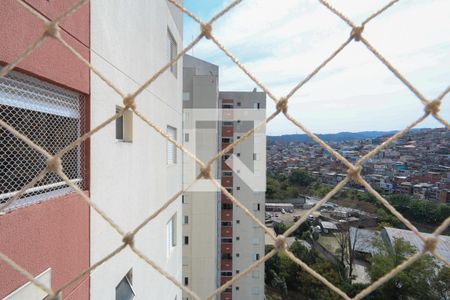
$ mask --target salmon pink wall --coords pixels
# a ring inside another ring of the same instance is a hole
[[[52,287],[56,289],[88,267],[90,262],[89,253],[90,238],[89,231],[89,207],[76,193],[17,209],[0,216],[0,251],[7,255],[35,276],[50,267],[52,271]],[[55,40],[47,38],[44,43],[19,64],[17,69],[30,75],[79,92],[85,95],[87,127],[89,129],[90,70],[82,62]],[[42,23],[14,0],[2,0],[0,11],[0,67],[9,63],[38,38],[44,30]],[[61,36],[89,62],[90,49],[90,11],[89,2],[61,22]],[[48,19],[53,19],[72,5],[76,0],[24,0]],[[0,298],[2,298],[27,282],[25,278],[0,260]],[[85,276],[63,291],[63,299],[89,299],[89,276]],[[89,187],[89,142],[86,142],[86,158],[87,174],[85,179]]]
[[[89,263],[89,207],[77,194],[71,194],[67,196],[17,209],[0,216],[0,251],[8,256],[35,276],[41,273],[50,267],[52,271],[52,287],[56,289],[88,267]],[[0,260],[0,299],[7,295],[28,281],[24,277]],[[89,299],[89,281],[86,276],[63,291],[63,299]]]

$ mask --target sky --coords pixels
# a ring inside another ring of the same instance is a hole
[[[278,97],[285,95],[344,42],[350,34],[350,27],[316,0],[245,0],[213,25],[213,33],[252,73]],[[352,42],[289,100],[289,112],[306,127],[316,133],[333,133],[345,131],[388,130],[402,129],[418,118],[423,112],[423,104],[360,42]],[[427,98],[434,99],[450,85],[450,0],[402,0],[365,25],[363,36],[417,88]],[[218,65],[220,70],[220,90],[251,91],[257,85],[244,73],[211,41],[203,39],[188,54]],[[386,4],[389,0],[336,0],[329,2],[358,25],[367,17]],[[232,0],[185,0],[183,5],[205,22]],[[279,115],[267,126],[267,134],[272,135],[303,133],[283,116]],[[184,15],[184,44],[186,45],[199,34],[199,25]],[[450,121],[450,94],[443,99],[440,115]],[[434,119],[430,117],[417,127],[444,127]],[[273,100],[267,97],[268,114],[274,111]]]

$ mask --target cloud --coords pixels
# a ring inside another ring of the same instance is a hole
[[[262,82],[279,97],[285,95],[347,39],[351,30],[348,26],[316,0],[286,0],[280,1],[246,0],[217,22],[213,28],[215,36]],[[290,100],[290,112],[315,132],[326,132],[392,129],[404,127],[418,117],[423,110],[420,101],[361,43],[352,42]],[[427,97],[434,98],[448,86],[450,75],[450,27],[448,23],[450,16],[450,2],[445,0],[399,2],[366,25],[363,34],[398,70]],[[223,90],[251,90],[256,85],[224,55],[212,42],[204,40],[195,47],[194,55],[220,66],[220,85]],[[357,24],[361,22],[373,12],[385,5],[387,1],[342,0],[331,3]],[[269,133],[276,134],[296,132],[298,130],[280,117],[267,127]],[[199,27],[188,22],[186,28],[186,44]],[[450,107],[446,102],[440,111],[443,116],[450,116]],[[436,126],[435,121],[429,120],[423,125]]]

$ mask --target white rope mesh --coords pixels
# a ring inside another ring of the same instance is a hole
[[[435,252],[438,235],[450,225],[450,218],[446,219],[429,238],[425,237],[385,199],[372,188],[360,175],[364,162],[402,136],[415,126],[431,115],[449,130],[449,123],[439,115],[439,107],[443,98],[450,90],[450,86],[434,99],[428,99],[415,87],[363,37],[364,26],[395,4],[398,0],[392,1],[371,15],[358,26],[324,0],[317,0],[349,25],[350,37],[306,77],[301,81],[284,97],[277,97],[244,66],[213,34],[213,24],[243,0],[234,1],[212,18],[209,22],[205,23],[174,0],[167,0],[200,25],[200,34],[172,60],[155,73],[135,91],[128,94],[118,88],[86,60],[61,37],[59,23],[87,2],[87,0],[78,0],[65,12],[50,22],[33,8],[21,0],[15,0],[31,14],[42,22],[45,30],[35,41],[9,64],[0,70],[0,77],[4,77],[48,38],[56,40],[71,52],[84,64],[88,67],[123,99],[125,109],[112,116],[54,154],[50,153],[17,130],[2,116],[0,120],[0,127],[41,155],[47,162],[34,178],[30,179],[16,193],[0,206],[0,212],[9,207],[45,177],[49,173],[56,175],[78,194],[106,221],[122,236],[123,242],[118,248],[67,282],[57,289],[49,289],[36,280],[29,272],[0,251],[1,259],[39,288],[49,295],[49,299],[56,299],[61,292],[80,278],[106,262],[128,246],[137,256],[183,291],[195,299],[200,299],[197,294],[171,276],[134,246],[134,235],[194,184],[196,180],[174,195],[160,208],[129,233],[125,233],[114,221],[105,214],[101,208],[96,206],[80,188],[66,173],[67,169],[61,162],[62,156],[79,146],[94,134],[124,114],[126,110],[132,110],[139,118],[202,167],[199,176],[210,180],[236,205],[274,240],[276,247],[271,251],[210,294],[206,299],[211,299],[254,269],[278,252],[284,252],[297,264],[327,287],[345,299],[360,299],[369,294],[410,265],[426,253],[429,252],[446,265],[450,263]],[[348,175],[312,208],[282,235],[276,236],[247,208],[224,188],[211,174],[210,168],[213,163],[255,132],[256,128],[249,131],[213,157],[206,163],[199,159],[182,145],[173,140],[162,130],[140,113],[135,98],[186,53],[203,38],[210,39],[220,49],[276,103],[277,110],[263,122],[256,127],[264,126],[281,113],[348,168]],[[289,99],[345,48],[349,43],[361,41],[385,66],[424,104],[424,113],[413,123],[394,135],[371,151],[354,164],[350,162],[305,127],[288,112]],[[291,234],[305,221],[307,216],[318,209],[352,180],[360,184],[424,242],[423,250],[410,257],[401,264],[370,285],[352,298],[315,271],[288,250],[284,239]]]

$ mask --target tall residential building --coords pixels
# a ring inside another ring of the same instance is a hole
[[[221,184],[237,199],[250,210],[259,220],[264,221],[266,164],[266,144],[265,129],[261,128],[250,138],[238,144],[228,154],[233,157],[233,170],[226,164],[227,156],[223,158],[220,167]],[[220,229],[221,244],[220,265],[221,285],[240,272],[244,270],[264,255],[264,231],[240,209],[235,205],[222,193],[221,198],[221,208]],[[245,133],[253,128],[264,120],[266,104],[266,94],[262,92],[219,92],[219,105],[223,111],[223,120],[220,124],[220,144],[222,149],[238,139]],[[221,300],[242,299],[264,299],[264,263],[242,278],[227,291],[221,295]],[[245,171],[250,170],[251,175]],[[227,118],[234,120],[230,122]]]
[[[229,280],[264,255],[264,232],[222,193],[204,180],[184,195],[183,212],[183,280],[186,285],[203,297],[210,295],[212,291]],[[259,92],[218,92],[218,67],[202,60],[186,55],[184,59],[183,71],[184,145],[203,161],[207,161],[218,152],[237,139],[264,119],[266,94]],[[242,142],[213,165],[212,172],[224,187],[256,215],[260,220],[264,220],[265,154],[265,132],[263,128],[258,131],[258,135]],[[260,266],[221,294],[219,299],[264,299],[264,266]],[[188,185],[199,172],[199,166],[185,155],[184,162],[184,185]],[[184,294],[183,299],[190,298]]]
[[[97,132],[87,141],[62,157],[63,169],[71,181],[79,186],[101,210],[126,232],[132,230],[182,188],[182,169],[181,156],[174,146],[162,137],[129,110],[124,115]],[[0,80],[0,118],[49,152],[54,154],[125,107],[122,100],[116,93],[73,54],[49,36],[43,44],[22,61],[15,70]],[[123,238],[53,172],[45,177],[0,215],[0,252],[8,256],[44,284],[55,290],[109,254],[121,245]],[[180,11],[164,0],[135,0],[132,4],[117,0],[107,1],[89,1],[61,22],[61,37],[124,93],[133,92],[176,55],[182,47],[182,16]],[[62,291],[62,299],[182,299],[181,290],[127,248]],[[181,282],[182,241],[181,237],[182,215],[180,197],[139,232],[133,241],[136,247],[165,271]],[[141,93],[136,100],[137,110],[174,139],[181,143],[182,123],[182,64],[181,59]],[[0,207],[46,166],[46,158],[0,126]],[[0,34],[0,68],[9,63],[37,39],[44,30],[41,21],[24,9],[17,1],[8,0],[1,4]],[[9,300],[24,299],[43,299],[46,294],[0,259],[0,298]],[[52,20],[69,8],[75,1],[24,1],[45,18]]]
[[[204,191],[197,191],[203,187],[195,184],[194,191],[189,191],[184,194],[183,209],[183,283],[197,293],[200,297],[205,298],[216,288],[219,278],[218,257],[219,253],[218,218],[220,214],[219,193],[211,186],[204,187]],[[218,67],[214,65],[185,54],[183,61],[183,104],[184,112],[183,129],[184,146],[192,152],[203,161],[207,161],[219,151],[218,96]],[[183,166],[184,176],[183,180],[185,186],[192,182],[200,171],[198,165],[191,158],[184,156]],[[214,163],[212,173],[217,179],[218,173],[218,163]],[[210,116],[211,120],[201,120],[203,116]],[[207,184],[206,180],[201,181]]]

